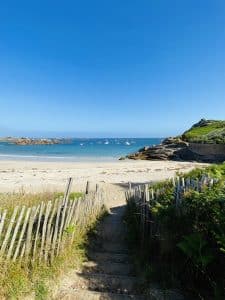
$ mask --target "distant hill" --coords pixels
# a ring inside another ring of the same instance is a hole
[[[217,144],[225,144],[225,121],[210,120],[202,119],[199,122],[195,124],[181,136],[182,140],[189,142],[196,143]]]

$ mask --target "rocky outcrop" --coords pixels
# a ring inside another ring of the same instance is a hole
[[[190,129],[186,131],[180,136],[167,138],[159,145],[151,147],[147,146],[134,153],[125,157],[131,159],[154,160],[168,160],[187,161],[210,162],[216,163],[225,161],[225,121],[219,120],[211,120],[201,119],[198,123],[194,124]]]
[[[159,145],[151,147],[145,147],[141,149],[137,152],[133,154],[128,155],[127,158],[132,159],[139,160],[137,159],[146,160],[165,160],[186,161],[211,162],[221,162],[225,161],[225,145],[219,145],[215,144],[215,145],[209,144],[211,145],[203,144],[191,144],[185,141],[180,138],[167,138]]]
[[[182,151],[188,147],[188,144],[179,139],[175,138],[167,138],[159,145],[151,147],[145,147],[141,149],[137,152],[133,154],[128,155],[127,157],[131,159],[136,159],[155,160],[172,160],[172,159],[176,160],[180,160],[179,153],[181,151]]]
[[[1,139],[2,142],[6,142],[11,143],[17,145],[49,145],[65,143],[63,139],[54,139],[56,138],[46,139],[27,138],[23,137],[19,138],[7,137],[9,138]]]
[[[17,145],[46,145],[59,144],[60,142],[60,140],[56,139],[37,139],[23,138],[19,138],[21,139],[17,139],[14,143]]]
[[[223,144],[209,144],[193,143],[189,143],[189,150],[199,158],[199,160],[201,160],[211,162],[224,162],[225,160],[225,145]]]

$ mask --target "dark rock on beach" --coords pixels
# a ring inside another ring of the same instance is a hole
[[[174,139],[170,141],[168,140],[157,146],[149,147],[148,146],[147,150],[141,149],[137,152],[126,156],[127,158],[137,160],[164,160],[185,161],[192,161],[213,163],[224,162],[225,160],[225,145],[211,144],[210,145],[204,144],[193,144],[178,140],[175,143]]]
[[[182,152],[182,156],[184,156],[185,149],[188,147],[188,143],[182,141],[182,140],[175,138],[168,138],[163,141],[162,144],[155,146],[149,147],[145,147],[141,149],[137,152],[133,154],[128,155],[127,157],[131,159],[137,159],[156,160],[179,160],[183,159],[180,156],[180,152]]]

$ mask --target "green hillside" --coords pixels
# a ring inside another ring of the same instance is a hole
[[[189,142],[204,143],[210,143],[225,144],[225,121],[208,120],[202,119],[201,121],[194,125],[187,131],[182,135],[182,139]]]

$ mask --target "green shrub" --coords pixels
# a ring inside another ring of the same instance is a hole
[[[213,178],[217,178],[217,182],[211,187],[205,187],[199,192],[190,189],[183,194],[181,205],[177,209],[175,204],[174,195],[175,189],[170,181],[158,183],[153,186],[155,189],[160,188],[162,192],[157,198],[157,201],[152,201],[150,209],[154,228],[157,228],[150,239],[145,240],[144,252],[141,258],[143,265],[148,264],[155,269],[151,276],[155,273],[157,280],[162,280],[162,284],[165,285],[165,280],[171,285],[182,286],[183,290],[187,290],[187,280],[188,282],[188,291],[196,297],[203,299],[225,299],[225,164],[213,165],[205,169],[195,169],[184,177],[201,178],[204,173]],[[133,211],[138,217],[137,208],[133,208]],[[167,278],[165,279],[165,274],[167,274]]]
[[[225,163],[221,163],[223,164],[215,164],[208,166],[210,167],[202,168],[197,168],[188,173],[182,174],[183,173],[179,174],[180,173],[176,174],[179,175],[185,178],[189,178],[188,177],[196,179],[197,178],[199,179],[203,176],[201,175],[206,175],[206,174],[212,178],[220,179],[224,179],[225,181]]]

